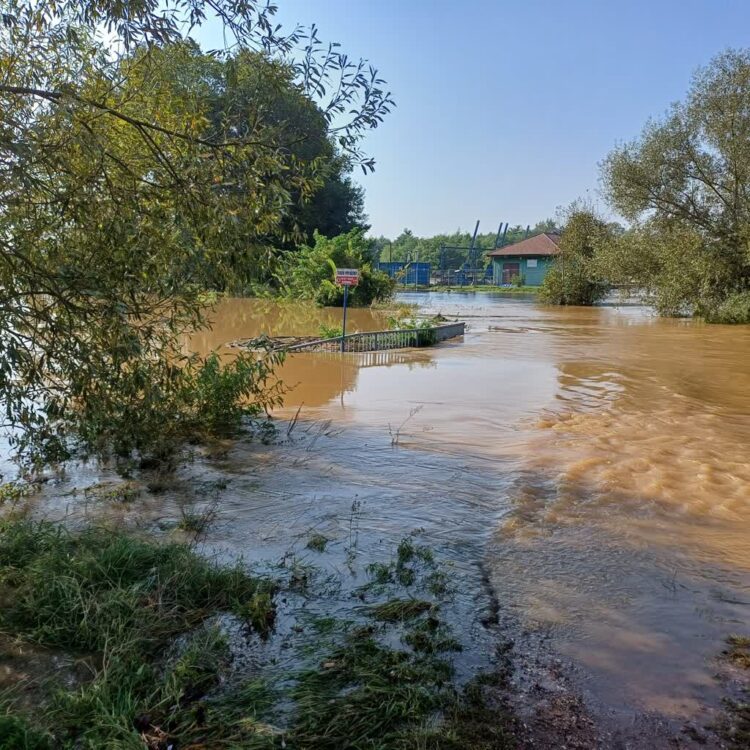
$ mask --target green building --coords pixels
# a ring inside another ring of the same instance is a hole
[[[523,240],[517,243],[497,249],[487,254],[492,260],[493,283],[499,286],[519,283],[529,286],[537,286],[541,285],[559,250],[559,235],[552,233],[542,233]]]

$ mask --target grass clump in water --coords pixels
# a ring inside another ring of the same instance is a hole
[[[313,533],[307,543],[307,548],[320,553],[324,552],[329,541],[328,538],[323,535],[318,533]]]
[[[379,644],[366,630],[361,633],[354,631],[340,648],[333,651],[321,665],[302,674],[293,694],[297,704],[296,721],[291,734],[300,747],[333,750],[344,748],[410,748],[413,735],[431,715],[445,706],[451,696],[452,666],[447,662],[389,648]]]
[[[271,620],[273,584],[251,576],[239,565],[224,567],[200,557],[188,545],[148,543],[119,532],[91,528],[75,535],[53,524],[22,521],[0,522],[0,583],[4,590],[4,605],[0,612],[0,626],[7,633],[45,646],[89,655],[96,666],[92,679],[74,690],[59,690],[42,718],[34,717],[55,739],[56,746],[83,748],[114,747],[122,748],[165,747],[176,739],[219,730],[206,729],[195,702],[216,684],[229,659],[226,640],[216,628],[206,628],[207,619],[221,612],[233,612],[245,618],[250,627]],[[172,659],[163,657],[173,643],[184,641],[185,648]]]
[[[410,620],[415,618],[427,611],[431,610],[433,606],[430,602],[414,599],[393,599],[384,603],[373,606],[370,610],[370,614],[374,619],[387,622],[396,622]]]

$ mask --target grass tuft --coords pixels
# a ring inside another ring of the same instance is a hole
[[[323,535],[318,533],[313,533],[307,543],[307,548],[320,553],[324,552],[328,543],[328,538]]]
[[[370,614],[374,619],[387,622],[400,622],[411,620],[432,609],[433,605],[429,602],[415,599],[393,599],[370,608]]]

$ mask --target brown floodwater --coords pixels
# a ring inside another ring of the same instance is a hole
[[[311,424],[325,420],[350,435],[358,485],[409,487],[409,513],[415,523],[445,522],[444,537],[470,527],[483,539],[479,552],[499,602],[528,629],[552,633],[556,651],[578,665],[580,685],[591,702],[626,723],[639,714],[678,720],[702,718],[720,697],[716,658],[727,634],[750,629],[750,327],[708,326],[692,321],[659,319],[644,307],[611,305],[594,308],[546,309],[527,299],[486,294],[403,294],[425,311],[468,321],[466,337],[434,348],[368,355],[297,354],[289,358],[279,375],[290,388],[281,417],[300,411],[300,419]],[[213,330],[194,339],[191,347],[203,352],[255,334],[311,334],[322,322],[337,324],[341,311],[249,300],[226,300],[215,311]],[[350,316],[352,330],[382,327],[384,314],[356,309]],[[399,459],[384,457],[383,443],[398,433]],[[351,467],[337,475],[342,487],[353,480]],[[451,518],[451,502],[463,510]],[[339,456],[346,463],[345,438]],[[409,460],[416,465],[409,479]]]
[[[570,667],[570,680],[610,739],[593,746],[639,748],[692,747],[681,730],[686,724],[700,728],[715,717],[727,685],[717,678],[725,636],[750,630],[750,327],[706,326],[693,321],[659,319],[643,306],[550,309],[513,295],[432,293],[400,295],[424,311],[467,321],[466,336],[431,348],[364,354],[300,353],[289,357],[278,373],[288,388],[284,407],[278,410],[279,437],[268,444],[247,437],[211,448],[180,469],[177,484],[121,504],[106,499],[121,478],[94,463],[72,467],[47,486],[38,511],[70,521],[112,520],[172,538],[182,512],[216,501],[217,518],[202,540],[205,550],[255,564],[265,560],[294,560],[327,570],[339,583],[338,595],[327,591],[318,606],[306,599],[298,607],[347,616],[367,562],[388,559],[399,539],[412,532],[434,548],[456,585],[453,624],[466,647],[456,662],[464,677],[491,664],[499,638],[513,637],[518,663],[531,663],[542,650]],[[242,299],[219,301],[211,328],[186,341],[185,348],[202,354],[257,335],[315,335],[322,324],[339,326],[341,311],[294,303]],[[385,328],[387,312],[350,310],[349,331]],[[324,556],[306,549],[311,530],[331,540]],[[545,700],[553,700],[557,688],[546,683]],[[531,668],[527,682],[545,681]],[[707,737],[705,747],[721,747],[720,741]]]

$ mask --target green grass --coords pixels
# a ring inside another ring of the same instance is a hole
[[[207,620],[219,612],[232,612],[244,619],[248,627],[265,632],[273,618],[272,583],[251,576],[239,565],[224,567],[200,557],[188,545],[148,543],[118,532],[89,528],[76,536],[53,524],[6,520],[0,526],[0,575],[4,604],[0,612],[0,626],[5,633],[48,647],[90,656],[96,667],[92,679],[73,690],[60,690],[52,696],[45,727],[63,747],[94,747],[143,748],[141,734],[155,737],[190,736],[194,722],[190,713],[192,704],[217,682],[227,660],[226,642],[215,628],[206,629]],[[183,651],[172,660],[163,658],[180,635],[187,642]]]
[[[91,528],[76,535],[48,523],[0,522],[0,588],[5,606],[0,611],[0,627],[6,634],[69,653],[85,655],[93,670],[91,678],[76,685],[55,686],[32,716],[12,702],[12,695],[0,699],[0,750],[91,750],[110,747],[118,750],[211,749],[281,750],[381,750],[481,748],[503,750],[511,748],[508,714],[488,701],[480,685],[458,693],[449,653],[462,648],[440,617],[440,603],[397,596],[359,608],[359,620],[340,620],[328,616],[309,619],[309,635],[298,647],[302,666],[297,672],[254,673],[242,678],[233,672],[232,653],[221,615],[228,612],[246,622],[249,630],[271,638],[274,626],[274,584],[248,574],[241,566],[221,566],[198,556],[189,545],[150,543],[119,532]],[[430,549],[407,537],[399,546],[392,562],[383,566],[387,589],[401,589],[405,570],[412,585],[425,587],[438,568]],[[257,637],[247,639],[245,649],[257,648]]]

